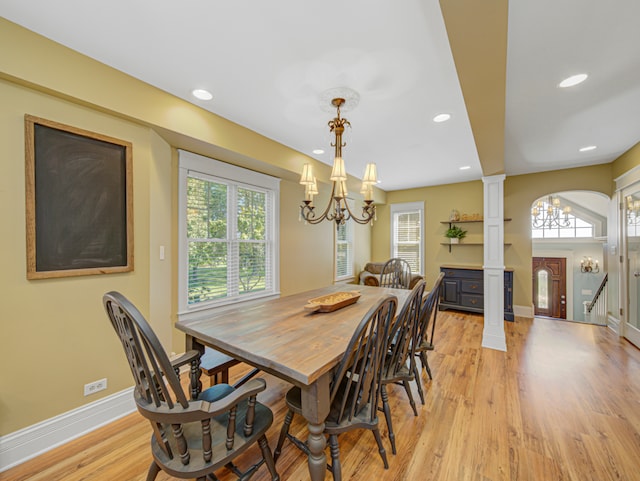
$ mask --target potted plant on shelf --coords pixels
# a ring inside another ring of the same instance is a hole
[[[467,231],[462,229],[459,226],[453,225],[445,232],[445,237],[449,238],[451,244],[456,244],[460,242],[458,241],[466,236]]]

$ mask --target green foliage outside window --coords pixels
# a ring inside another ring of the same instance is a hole
[[[266,289],[267,238],[266,227],[267,217],[266,213],[267,195],[263,192],[228,185],[190,177],[187,181],[187,236],[189,240],[189,265],[188,298],[189,304],[212,300],[229,296],[229,285],[237,285],[238,295]],[[228,219],[227,215],[230,202],[237,204],[236,219]],[[230,200],[230,195],[236,196]]]

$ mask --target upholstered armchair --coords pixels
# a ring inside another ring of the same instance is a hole
[[[363,285],[376,286],[380,286],[380,276],[382,269],[386,263],[386,262],[370,262],[365,265],[364,270],[359,273],[359,284]],[[418,281],[423,279],[423,276],[418,274],[412,274],[409,288],[412,289]]]

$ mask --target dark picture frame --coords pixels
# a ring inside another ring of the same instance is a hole
[[[27,279],[38,279],[128,272],[134,269],[133,241],[132,143],[26,114],[25,119],[25,134]]]

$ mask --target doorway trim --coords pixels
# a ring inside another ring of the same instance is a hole
[[[625,201],[626,196],[632,189],[635,193],[640,187],[640,180],[636,180],[636,182],[628,183],[624,187],[617,191],[620,209],[619,212],[619,227],[620,249],[621,259],[623,263],[620,270],[620,292],[622,312],[618,334],[623,337],[637,347],[640,347],[640,330],[630,322],[638,318],[638,302],[637,297],[632,296],[630,292],[632,285],[635,291],[638,281],[632,282],[630,277],[632,270],[631,258],[629,250],[629,238],[627,234],[627,227]],[[634,301],[634,314],[632,317],[632,301]],[[634,268],[638,269],[637,263]]]
[[[618,271],[619,281],[618,297],[619,299],[619,322],[617,326],[617,332],[618,336],[626,338],[627,323],[629,319],[629,266],[624,221],[625,223],[624,200],[623,190],[631,187],[640,182],[640,166],[636,166],[614,179],[616,186],[615,192],[617,219],[616,233],[618,248],[618,253],[621,263]]]
[[[534,257],[553,257],[566,258],[566,299],[567,305],[566,312],[567,320],[573,320],[574,311],[573,306],[573,274],[574,256],[572,251],[562,250],[545,250],[543,255],[534,255],[534,246],[535,244],[532,240],[532,254],[530,262],[531,263]]]

